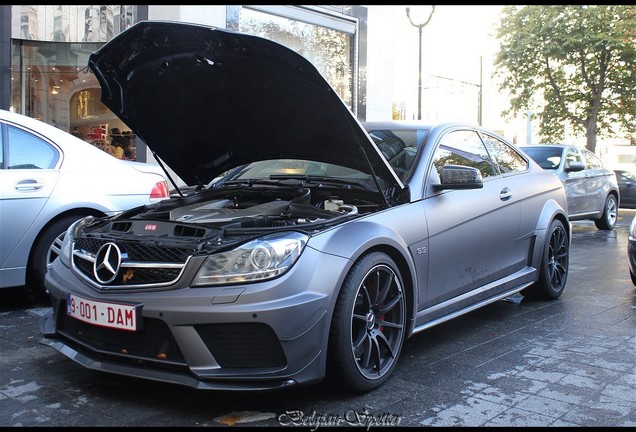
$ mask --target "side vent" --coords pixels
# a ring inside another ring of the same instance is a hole
[[[176,226],[174,230],[174,236],[179,237],[203,237],[205,234],[205,230],[200,228],[191,227],[185,226]]]
[[[111,229],[112,231],[123,232],[128,232],[131,228],[132,224],[129,222],[116,222],[112,224]]]

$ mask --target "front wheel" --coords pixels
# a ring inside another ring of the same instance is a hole
[[[565,289],[567,279],[569,263],[569,249],[570,243],[566,229],[561,221],[555,219],[552,222],[547,233],[543,249],[539,272],[539,279],[531,286],[521,291],[521,294],[527,297],[548,300],[558,299]]]
[[[369,391],[379,387],[387,380],[395,367],[401,351],[406,331],[406,304],[402,281],[395,262],[385,253],[375,252],[362,257],[351,269],[344,282],[338,297],[331,326],[328,353],[329,375],[353,390],[363,392]]]
[[[616,196],[610,193],[606,200],[602,218],[594,220],[596,227],[601,230],[611,230],[615,228],[617,222],[618,214],[618,207],[619,207]]]

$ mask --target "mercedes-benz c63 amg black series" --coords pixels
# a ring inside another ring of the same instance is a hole
[[[463,124],[360,123],[311,63],[294,51],[266,39],[201,25],[146,21],[124,31],[90,56],[89,66],[100,82],[103,102],[189,187],[165,200],[108,218],[87,217],[72,225],[65,234],[62,249],[44,279],[54,307],[41,321],[42,342],[89,369],[206,389],[233,390],[269,390],[316,383],[329,376],[353,391],[369,391],[382,385],[394,370],[405,340],[420,331],[516,293],[547,299],[559,298],[566,286],[571,232],[562,183],[497,134]]]

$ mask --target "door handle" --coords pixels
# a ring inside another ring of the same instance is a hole
[[[34,179],[29,179],[25,180],[22,180],[15,184],[15,190],[19,191],[23,191],[38,190],[43,188],[44,187],[44,183],[42,183]]]
[[[512,196],[512,193],[508,187],[506,187],[500,191],[500,200],[505,201],[509,200]]]

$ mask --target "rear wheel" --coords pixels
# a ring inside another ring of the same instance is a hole
[[[561,295],[565,288],[567,279],[569,263],[569,241],[567,232],[562,222],[556,219],[551,224],[546,236],[545,242],[542,254],[538,281],[529,287],[520,292],[521,294],[528,297],[549,300],[556,299]]]
[[[601,218],[594,220],[596,227],[601,230],[611,230],[615,228],[617,222],[618,214],[618,202],[616,196],[610,193],[606,200],[603,214]]]
[[[393,260],[384,253],[375,252],[361,258],[353,267],[344,282],[337,300],[331,328],[328,352],[329,372],[331,378],[353,390],[364,392],[372,390],[382,385],[388,378],[395,367],[401,351],[406,331],[406,305],[401,277]]]
[[[60,253],[62,242],[66,231],[71,224],[83,216],[74,215],[72,216],[66,216],[54,222],[44,230],[35,244],[34,244],[31,256],[27,269],[27,285],[34,293],[45,294],[44,280],[45,274]]]

